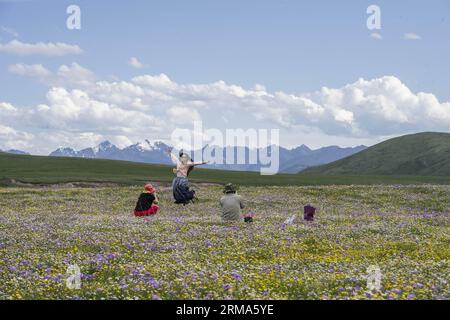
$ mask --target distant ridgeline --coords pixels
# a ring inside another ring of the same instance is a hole
[[[11,149],[7,150],[4,151],[0,150],[0,152],[11,154],[24,155],[29,155],[29,153],[19,150]]]
[[[313,150],[304,145],[291,149],[280,147],[279,151],[280,161],[280,173],[295,173],[299,172],[311,175],[385,175],[438,176],[450,177],[450,133],[425,132],[398,137],[380,143],[371,147],[359,146],[352,148],[342,148],[335,146],[331,146]],[[52,152],[49,156],[56,157],[68,157],[121,160],[144,163],[172,165],[166,151],[169,146],[162,142],[151,142],[145,139],[145,142],[132,145],[121,149],[107,141],[103,142],[96,147],[76,151],[71,148],[60,148]],[[203,167],[210,168],[241,171],[259,171],[261,165],[249,164],[213,164]],[[225,160],[227,152],[232,151],[236,154],[244,149],[245,155],[249,153],[247,147],[235,147],[233,148],[219,149]],[[22,155],[28,153],[18,150],[12,149],[0,152]]]
[[[146,140],[142,142],[120,149],[108,141],[104,141],[96,147],[77,151],[71,148],[60,148],[52,152],[49,156],[89,158],[119,160],[156,164],[173,164],[166,152],[169,146],[162,142],[151,142]],[[304,145],[293,149],[279,148],[280,164],[280,172],[289,173],[296,173],[308,167],[328,163],[348,156],[365,149],[365,146],[359,146],[351,148],[343,148],[336,146],[330,146],[312,150]],[[223,164],[210,164],[203,167],[226,170],[249,171],[259,171],[261,166],[258,164],[226,164],[226,154],[233,151],[235,156],[240,153],[249,155],[249,148],[245,147],[226,147],[215,150],[223,155]]]
[[[301,173],[310,174],[343,175],[404,175],[427,176],[450,176],[450,133],[442,133],[427,132],[415,134],[407,135],[395,138],[382,142],[356,154],[340,160],[327,164],[306,169]]]

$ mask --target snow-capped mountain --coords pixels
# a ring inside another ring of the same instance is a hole
[[[137,143],[121,149],[117,147],[109,141],[105,141],[92,148],[87,148],[77,151],[71,148],[66,147],[58,149],[49,154],[49,156],[68,157],[94,158],[131,161],[138,162],[162,164],[168,164],[172,162],[165,151],[169,147],[161,141],[151,143],[148,139],[144,141]]]
[[[50,156],[69,157],[95,158],[130,161],[157,164],[172,164],[170,157],[166,152],[169,146],[163,142],[145,140],[121,149],[117,147],[109,141],[105,141],[92,148],[87,148],[77,151],[68,147],[60,148],[50,153]],[[360,146],[349,148],[343,148],[336,146],[325,147],[314,150],[304,145],[291,149],[279,147],[280,163],[280,172],[291,173],[296,173],[308,167],[318,165],[329,163],[351,155],[365,149],[365,146]],[[260,171],[261,164],[226,164],[226,155],[233,151],[235,160],[239,152],[245,153],[247,160],[250,153],[249,148],[245,147],[227,147],[214,150],[221,155],[223,164],[213,164],[207,165],[204,167],[220,169],[244,171]]]
[[[121,160],[127,160],[132,161],[149,163],[168,164],[172,163],[166,151],[170,147],[161,141],[151,143],[148,139],[143,142],[140,142],[122,149],[122,153],[125,158]]]

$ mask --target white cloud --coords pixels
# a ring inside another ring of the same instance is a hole
[[[131,57],[128,61],[128,65],[134,68],[139,69],[143,68],[145,65],[140,62],[136,57]]]
[[[374,32],[370,34],[370,37],[377,40],[381,40],[383,39],[382,35],[376,32]]]
[[[33,135],[25,132],[18,131],[11,127],[0,124],[0,141],[2,148],[7,149],[28,149],[31,147],[32,141],[34,137]]]
[[[18,75],[34,78],[50,86],[67,86],[71,87],[76,86],[86,86],[92,84],[95,80],[95,76],[93,72],[85,68],[74,62],[69,65],[61,65],[56,72],[52,72],[47,69],[41,64],[36,64],[30,65],[22,63],[15,64],[8,67],[9,72]]]
[[[154,76],[150,75],[145,75],[136,77],[132,79],[132,83],[133,82],[139,85],[147,87],[153,87],[160,91],[170,89],[175,89],[177,88],[177,84],[171,81],[171,80],[168,76],[164,74]]]
[[[17,111],[16,110],[16,108],[12,105],[9,103],[2,102],[1,104],[0,102],[0,112],[2,112],[2,110],[6,112],[6,111],[11,112]]]
[[[47,95],[48,104],[46,109],[39,110],[38,114],[43,122],[50,126],[60,129],[67,128],[71,128],[75,130],[100,131],[105,130],[109,131],[124,132],[128,130],[138,130],[146,128],[152,125],[157,125],[155,118],[151,114],[147,114],[100,101],[90,97],[89,94],[81,90],[75,90],[69,91],[63,88],[51,88]]]
[[[167,139],[176,127],[192,128],[193,121],[202,119],[205,127],[224,129],[229,128],[281,128],[282,144],[284,137],[292,143],[294,137],[299,140],[305,131],[318,136],[332,136],[341,141],[346,139],[377,140],[382,137],[420,131],[448,131],[450,127],[450,102],[441,102],[431,93],[413,92],[395,76],[386,76],[369,80],[361,79],[339,88],[324,87],[317,91],[303,94],[288,94],[284,92],[271,92],[261,85],[249,89],[219,81],[205,84],[177,83],[164,74],[139,76],[127,81],[89,81],[83,86],[71,90],[62,86],[50,88],[47,94],[45,103],[29,107],[21,107],[6,103],[0,103],[0,124],[39,137],[34,142],[35,149],[49,151],[62,144],[56,141],[68,141],[67,145],[73,145],[75,139],[80,139],[81,143],[98,142],[104,137],[123,145],[145,139]],[[51,77],[63,78],[72,74],[71,69],[84,73],[79,67],[72,65],[51,73]],[[46,73],[43,67],[23,67],[16,67],[17,71],[39,76]],[[223,118],[229,119],[227,123],[222,122]]]
[[[423,38],[415,33],[405,33],[404,35],[404,39],[407,40],[420,40]]]
[[[85,68],[74,62],[70,65],[61,65],[58,69],[56,75],[56,79],[54,80],[57,85],[63,85],[67,83],[76,85],[85,86],[92,84],[95,80],[95,76],[93,72],[86,68]]]
[[[144,103],[171,106],[187,106],[202,110],[202,118],[207,119],[218,113],[224,114],[224,110],[236,110],[242,117],[251,113],[255,118],[286,128],[304,125],[318,128],[328,134],[372,136],[401,133],[411,129],[417,130],[449,127],[450,110],[447,103],[440,103],[432,94],[412,93],[398,78],[390,76],[369,80],[362,79],[338,89],[323,88],[316,92],[300,95],[287,94],[282,92],[271,93],[265,90],[246,90],[239,86],[229,85],[222,81],[209,84],[179,84],[172,81],[164,74],[157,76],[140,76],[131,80],[144,90],[140,97]],[[435,100],[423,98],[429,95],[433,96]]]
[[[18,32],[14,29],[9,27],[4,26],[0,26],[0,31],[1,31],[13,37],[17,38],[19,36]]]
[[[24,43],[20,41],[16,40],[12,40],[5,44],[0,44],[0,52],[2,52],[22,56],[33,55],[56,56],[61,56],[73,54],[80,54],[84,51],[77,45],[72,45],[60,42],[56,43],[48,42],[49,43],[40,42],[32,44],[30,43]]]
[[[39,78],[43,78],[48,77],[51,73],[50,71],[45,68],[42,64],[37,64],[29,65],[21,63],[17,63],[19,64],[10,65],[8,68],[9,72],[10,72],[17,75],[25,76]]]
[[[185,107],[173,106],[175,107],[172,107],[167,110],[168,120],[175,124],[186,125],[192,124],[194,121],[198,121],[201,120],[200,114],[199,114],[197,110],[191,108]]]

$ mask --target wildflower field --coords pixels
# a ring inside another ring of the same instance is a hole
[[[200,202],[184,207],[173,204],[170,187],[158,185],[161,209],[156,216],[145,218],[134,217],[131,212],[142,187],[115,187],[81,188],[59,187],[35,188],[0,188],[0,299],[293,299],[449,299],[450,295],[450,185],[386,186],[318,186],[242,187],[238,192],[246,198],[247,209],[256,215],[253,223],[222,223],[219,214],[218,201],[221,195],[221,186],[203,184],[197,186]],[[68,266],[76,264],[81,268],[81,289],[69,289],[66,284]],[[367,268],[376,265],[381,271],[381,289],[367,290]],[[315,222],[303,222],[302,207],[309,203],[317,208]],[[293,224],[284,222],[295,214],[299,215]]]

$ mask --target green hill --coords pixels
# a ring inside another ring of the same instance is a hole
[[[305,174],[348,175],[404,175],[427,176],[443,176],[450,177],[450,133],[440,133],[427,132],[402,136],[385,141],[353,155],[328,164],[307,169],[301,173]]]
[[[171,182],[173,178],[172,166],[138,163],[134,162],[98,159],[53,157],[41,156],[17,155],[0,152],[0,185],[22,185],[27,183],[36,184],[53,184],[74,182],[97,183],[140,184],[148,181]],[[222,184],[231,181],[243,185],[295,185],[312,183],[301,180],[297,175],[288,174],[273,176],[262,176],[256,172],[227,171],[196,168],[190,175],[190,181],[197,182],[218,183]],[[314,180],[318,184],[323,184],[320,178]],[[347,181],[348,177],[343,179]]]
[[[0,153],[0,185],[13,186],[21,185],[25,183],[38,184],[53,184],[73,182],[90,183],[113,183],[133,185],[151,181],[169,182],[173,179],[172,166],[154,165],[122,161],[78,158],[66,158],[39,156],[19,155]],[[300,185],[357,184],[414,184],[427,183],[450,184],[450,177],[385,176],[368,176],[348,175],[334,176],[307,174],[280,174],[272,176],[263,176],[256,172],[226,171],[196,168],[190,176],[190,180],[194,182],[220,183],[233,182],[239,185]]]

